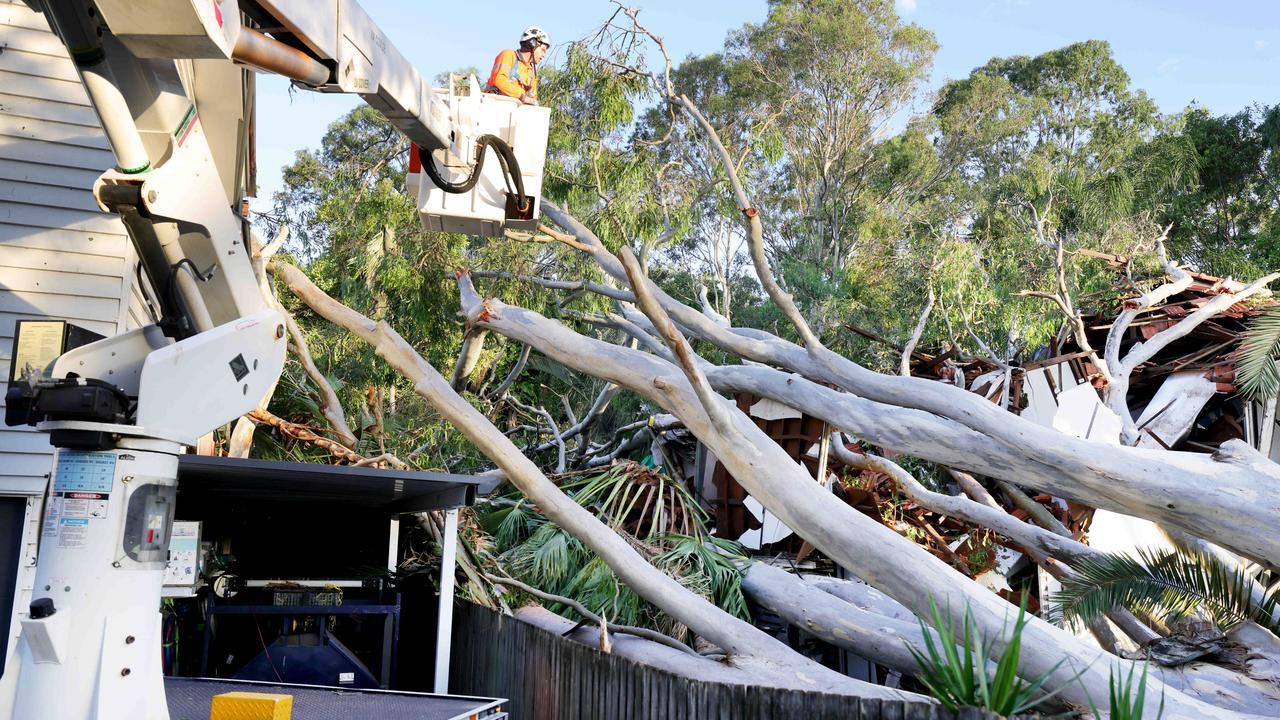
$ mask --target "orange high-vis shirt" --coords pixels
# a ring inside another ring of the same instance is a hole
[[[509,49],[501,51],[495,60],[487,85],[486,91],[518,98],[525,94],[536,97],[537,91],[537,75],[533,65],[520,59],[516,51]]]

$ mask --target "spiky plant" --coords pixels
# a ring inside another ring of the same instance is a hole
[[[1275,616],[1280,597],[1274,592],[1266,593],[1256,603],[1252,593],[1253,583],[1245,570],[1228,566],[1215,556],[1196,551],[1159,549],[1139,549],[1136,556],[1106,553],[1073,564],[1073,574],[1062,581],[1062,590],[1051,597],[1051,601],[1058,604],[1056,611],[1069,620],[1087,623],[1113,608],[1120,606],[1162,617],[1168,621],[1174,621],[1197,609],[1202,609],[1225,629],[1247,619],[1280,636],[1280,625]]]
[[[1242,395],[1251,399],[1261,399],[1273,397],[1280,391],[1280,370],[1276,362],[1280,355],[1280,306],[1270,306],[1251,321],[1240,343],[1240,356],[1236,366],[1236,379]]]
[[[985,708],[1005,716],[1021,713],[1050,699],[1056,692],[1037,696],[1041,688],[1062,663],[1055,664],[1050,670],[1029,682],[1017,676],[1017,668],[1021,650],[1021,635],[1029,621],[1026,615],[1025,595],[1012,629],[1008,636],[993,673],[989,674],[987,660],[993,649],[993,640],[980,637],[970,608],[966,607],[958,636],[951,620],[942,614],[930,596],[931,619],[937,635],[921,620],[925,648],[923,652],[912,646],[907,646],[920,668],[916,678],[945,706],[953,711],[966,706]]]
[[[1133,676],[1137,664],[1130,664],[1127,676],[1122,676],[1120,667],[1112,667],[1109,682],[1109,720],[1146,720],[1144,716],[1148,673],[1148,665],[1144,663],[1142,673],[1136,688],[1133,684]],[[1164,709],[1163,689],[1154,720],[1160,720]],[[1092,708],[1096,717],[1102,717],[1096,705]]]

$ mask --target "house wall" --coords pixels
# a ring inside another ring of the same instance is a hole
[[[134,287],[136,256],[119,219],[99,210],[90,191],[98,174],[114,165],[114,159],[65,48],[49,28],[43,16],[17,0],[0,0],[0,364],[8,381],[15,322],[20,319],[63,319],[100,334],[113,335],[147,322],[145,308]],[[29,605],[43,495],[53,456],[46,435],[31,428],[0,427],[0,501],[23,504],[24,528],[18,547],[17,576],[0,577],[0,590],[17,588],[12,618],[0,617],[0,628],[7,630],[7,641],[0,648],[8,657],[0,683],[0,716],[8,710],[16,671],[14,660],[18,623]]]

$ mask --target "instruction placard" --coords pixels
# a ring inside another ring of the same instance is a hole
[[[54,472],[54,486],[47,503],[42,532],[43,536],[51,541],[56,538],[58,548],[79,549],[86,547],[94,521],[104,520],[108,517],[110,495],[115,477],[116,454],[108,452],[91,452],[62,450],[58,454]]]
[[[115,475],[116,453],[63,450],[58,453],[54,474],[54,492],[73,492],[110,493]]]
[[[66,327],[63,321],[22,321],[11,368],[10,382],[17,381],[30,372],[39,373],[62,353],[62,342]]]

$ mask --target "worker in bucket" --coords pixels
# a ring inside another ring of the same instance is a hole
[[[537,104],[537,76],[536,67],[545,57],[550,46],[549,35],[538,26],[530,26],[522,33],[518,50],[504,49],[496,58],[485,89],[486,92],[504,95],[515,98],[526,104]]]

